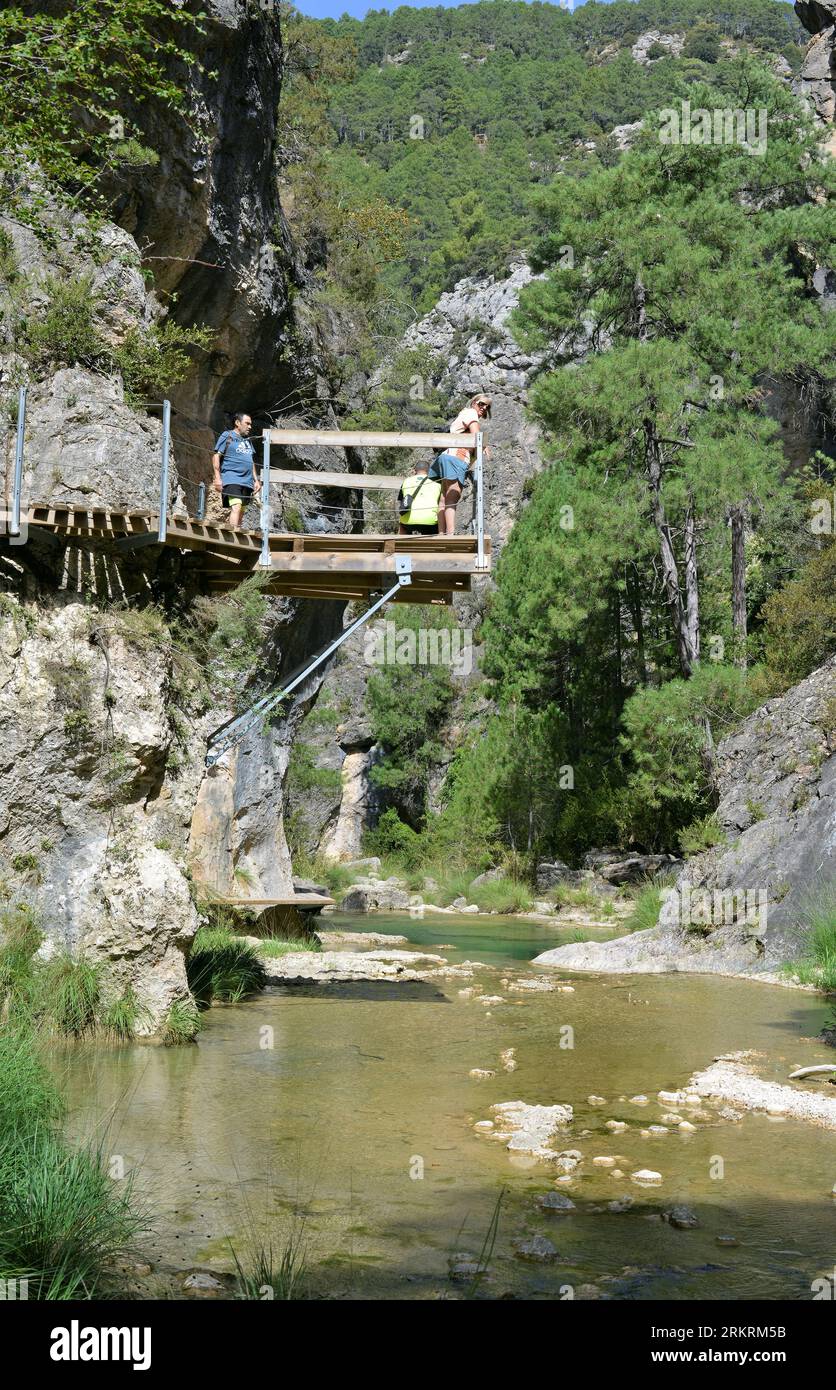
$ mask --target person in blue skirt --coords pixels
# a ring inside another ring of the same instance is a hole
[[[438,534],[455,534],[456,507],[461,497],[468,471],[473,461],[475,451],[471,448],[454,449],[443,452],[436,457],[431,466],[429,476],[441,482],[442,498],[438,513]],[[490,418],[491,397],[480,393],[472,398],[449,425],[449,434],[478,434],[484,427],[484,422]]]

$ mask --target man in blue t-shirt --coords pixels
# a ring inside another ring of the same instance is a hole
[[[252,419],[247,413],[240,411],[234,414],[234,429],[223,432],[218,438],[213,456],[214,486],[222,495],[223,506],[230,508],[230,520],[233,528],[242,529],[244,510],[253,497],[261,492],[261,484],[256,477],[254,463],[254,447],[248,436],[252,428]]]

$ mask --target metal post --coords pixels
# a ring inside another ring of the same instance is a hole
[[[262,545],[259,563],[262,567],[270,568],[271,563],[269,542],[270,530],[270,503],[269,499],[270,477],[270,440],[269,431],[266,431],[263,438],[262,486],[261,499],[261,521]]]
[[[170,425],[171,404],[169,400],[164,400],[163,404],[162,427],[162,448],[160,494],[160,508],[158,534],[158,543],[164,543],[166,538],[169,479]]]
[[[483,432],[479,431],[476,438],[476,459],[475,470],[477,521],[477,568],[484,569],[484,510],[483,487]]]
[[[198,487],[197,504],[196,519],[201,521],[204,520],[206,511],[206,483],[201,481]]]
[[[12,516],[10,530],[10,535],[14,537],[20,537],[20,522],[22,481],[27,393],[27,388],[24,384],[19,390],[17,430],[13,486]]]

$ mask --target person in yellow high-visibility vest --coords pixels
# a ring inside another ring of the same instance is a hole
[[[438,534],[438,512],[442,489],[440,482],[428,476],[428,464],[419,462],[411,475],[403,480],[398,495],[398,504],[400,523],[399,534],[434,535]]]

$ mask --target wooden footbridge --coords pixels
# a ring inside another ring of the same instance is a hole
[[[261,524],[258,531],[237,530],[198,516],[176,515],[169,510],[169,406],[165,402],[159,511],[151,512],[36,502],[21,510],[21,492],[25,395],[22,391],[12,509],[8,530],[13,539],[31,527],[53,532],[70,542],[82,539],[123,549],[162,545],[195,553],[195,566],[211,592],[230,591],[251,573],[261,573],[270,592],[300,598],[363,600],[392,588],[391,601],[417,603],[451,603],[453,596],[470,590],[472,576],[490,571],[490,539],[484,534],[482,486],[482,437],[418,432],[395,432],[270,429],[263,433]],[[398,491],[403,479],[399,476],[272,468],[270,446],[376,447],[433,450],[467,447],[474,451],[475,526],[472,534],[420,536],[329,532],[305,533],[272,531],[271,490],[287,486],[326,489]]]
[[[170,403],[164,401],[159,509],[155,512],[33,502],[23,510],[21,501],[26,404],[26,387],[20,393],[12,504],[5,531],[11,544],[23,544],[29,528],[47,531],[65,539],[125,550],[162,545],[194,553],[194,562],[210,592],[231,591],[249,575],[260,573],[269,592],[291,597],[365,602],[369,605],[339,636],[245,713],[215,731],[208,741],[207,766],[213,765],[388,602],[451,603],[455,594],[470,590],[472,576],[490,572],[490,539],[484,533],[482,434],[269,429],[262,435],[260,530],[241,531],[197,517],[173,514],[170,509]],[[467,448],[473,451],[472,472],[476,502],[473,534],[421,536],[326,532],[310,533],[272,531],[271,489],[289,485],[329,489],[398,491],[403,479],[399,476],[272,468],[271,445],[402,449],[432,451]]]
[[[411,557],[412,584],[401,586],[392,601],[418,603],[450,603],[454,594],[470,591],[472,574],[488,572],[490,561],[490,542],[486,539],[483,566],[477,566],[477,538],[466,535],[422,537],[327,533],[308,534],[268,532],[268,564],[264,564],[262,534],[238,530],[192,517],[168,515],[163,540],[159,541],[159,513],[119,511],[71,506],[65,507],[37,503],[20,514],[24,526],[49,531],[68,541],[87,539],[100,544],[140,540],[194,553],[194,571],[204,579],[209,592],[224,592],[235,588],[247,575],[262,573],[267,591],[293,597],[343,600],[368,599],[371,594],[391,587],[397,578],[397,557]],[[305,478],[316,484],[318,474],[307,474]]]

